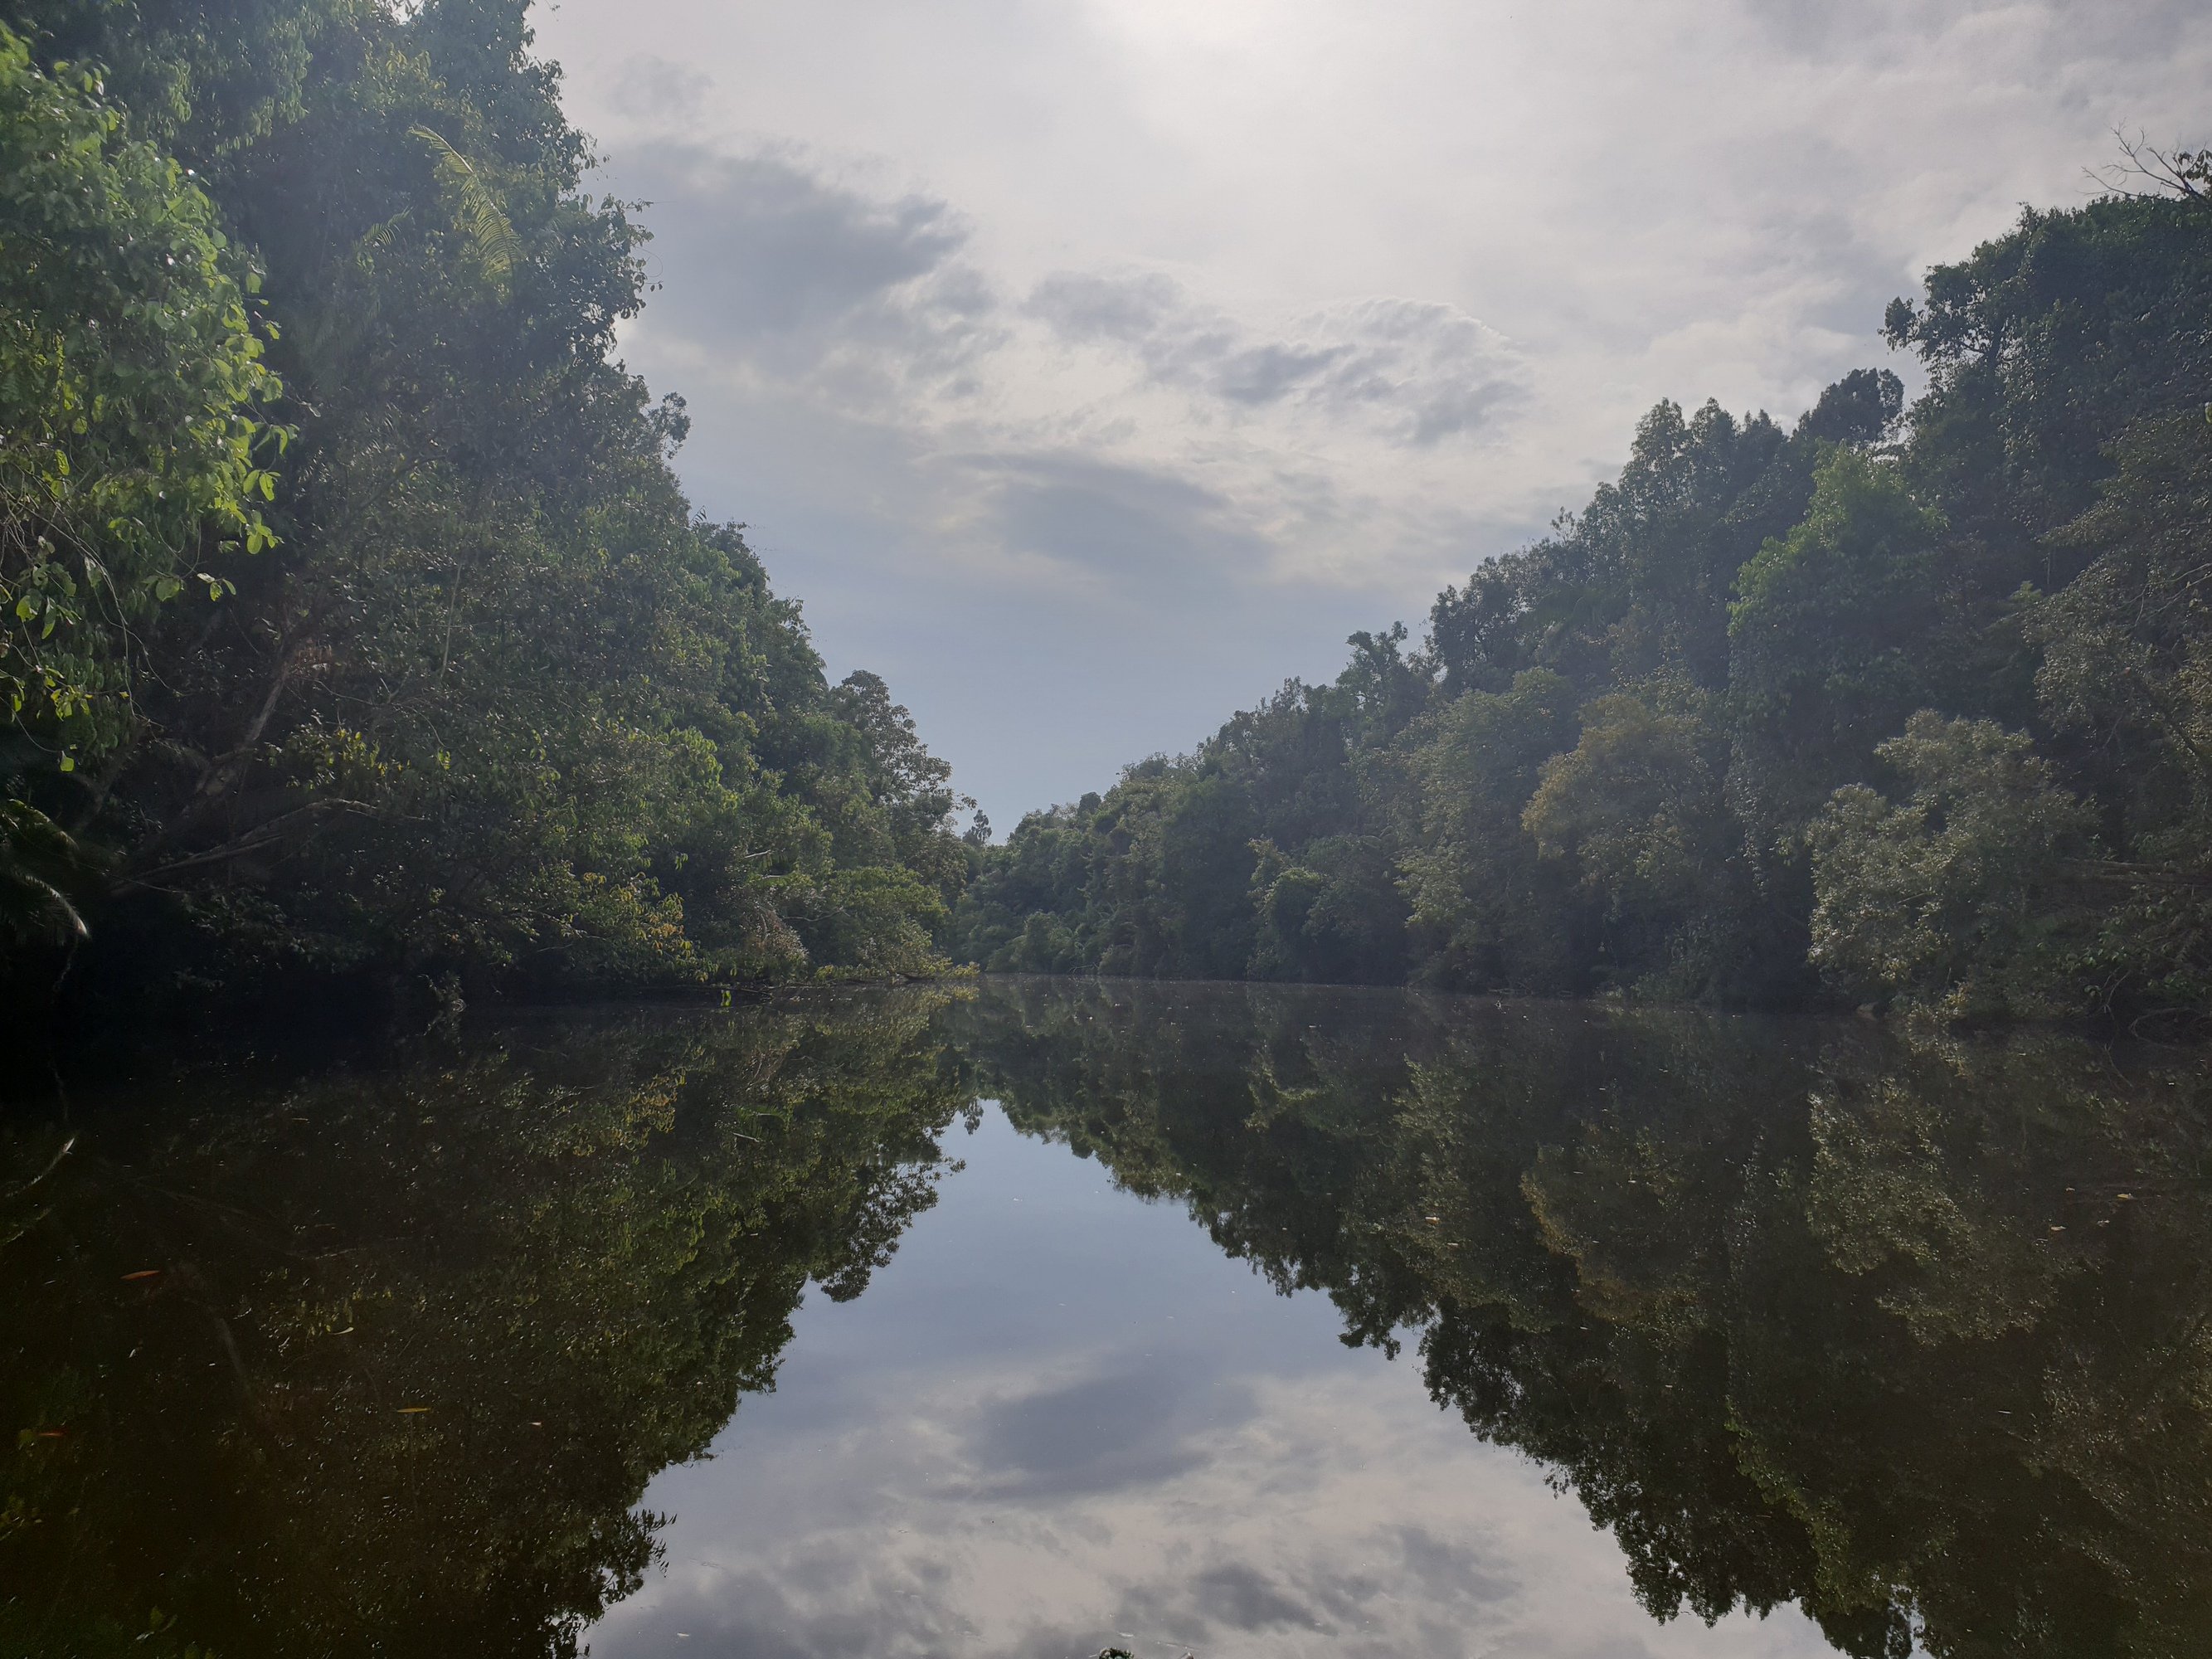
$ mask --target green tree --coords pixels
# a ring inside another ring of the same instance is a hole
[[[562,114],[558,70],[532,57],[523,0],[444,0],[396,9],[346,0],[158,0],[80,7],[27,3],[9,62],[11,217],[33,234],[8,242],[9,424],[4,670],[27,694],[0,757],[15,792],[86,854],[64,892],[90,933],[67,983],[92,1000],[350,981],[391,988],[456,975],[474,990],[934,969],[936,931],[968,874],[945,771],[873,676],[830,685],[795,605],[776,597],[738,530],[695,522],[669,463],[687,428],[679,398],[655,403],[613,357],[615,328],[643,302],[642,230],[628,206],[586,190],[590,147]],[[276,421],[297,432],[279,481],[264,441]],[[18,955],[27,991],[53,977],[51,960]]]
[[[1719,985],[1747,953],[1748,943],[1731,924],[1755,901],[1741,872],[1742,837],[1722,797],[1727,738],[1695,694],[1671,699],[1675,708],[1656,708],[1638,696],[1616,693],[1588,704],[1577,745],[1547,760],[1522,822],[1543,857],[1571,860],[1583,887],[1602,902],[1608,934],[1608,967],[1616,977],[1639,974],[1676,995],[1694,995]]]
[[[1855,995],[1912,998],[1954,1016],[2069,1012],[2081,1007],[2084,993],[2068,946],[2067,860],[2087,848],[2093,817],[2072,795],[2056,785],[2027,737],[1984,721],[1948,720],[1923,710],[1877,753],[1910,787],[1895,805],[1863,784],[1840,789],[1810,830],[1816,896],[1811,955],[1822,969]]]
[[[2201,1009],[2212,994],[2212,602],[2206,582],[2212,539],[2212,418],[2194,410],[2137,424],[2114,448],[2118,469],[2095,507],[2051,537],[2071,561],[2088,560],[2072,583],[2027,606],[2026,633],[2042,650],[2035,685],[2041,710],[2058,734],[2054,748],[2094,795],[2112,859],[2089,872],[2107,908],[2086,976],[2101,1000],[2132,995]]]
[[[131,695],[148,666],[144,639],[164,606],[191,598],[204,609],[233,591],[228,554],[262,552],[274,539],[259,511],[276,484],[259,459],[275,447],[258,412],[281,392],[247,306],[255,276],[218,227],[214,205],[177,163],[128,134],[124,113],[107,100],[95,69],[68,64],[44,72],[23,40],[0,26],[0,211],[10,227],[0,255],[0,693],[9,703],[15,767],[73,771],[81,761],[100,762],[127,743],[137,721]]]
[[[1516,676],[1508,691],[1471,691],[1439,713],[1419,744],[1414,761],[1419,801],[1419,839],[1403,859],[1413,920],[1436,940],[1430,975],[1452,984],[1560,993],[1581,990],[1577,932],[1588,926],[1585,906],[1571,899],[1572,877],[1558,866],[1543,860],[1522,820],[1548,757],[1572,745],[1577,717],[1569,683],[1553,671],[1530,668]]]
[[[1097,1158],[1129,1190],[1171,1201],[1279,1289],[1319,1288],[1338,1304],[1346,1341],[1417,1346],[1431,1394],[1480,1436],[1534,1457],[1620,1543],[1636,1594],[1656,1619],[1800,1606],[1839,1650],[1867,1658],[2186,1654],[2212,1629],[2212,1525],[2203,1473],[2212,1462],[2201,1260],[2211,1218],[2197,1171],[2208,1152],[2202,1067],[2053,1035],[1905,1042],[1869,1025],[1716,1019],[1676,1012],[1389,998],[1277,988],[1066,987],[988,988],[951,1028],[1016,1125]]]
[[[1769,542],[1742,568],[1729,616],[1732,647],[1729,690],[1738,755],[1729,777],[1753,836],[1768,844],[1800,829],[1835,787],[1864,775],[1875,746],[1929,700],[1938,668],[1931,655],[1940,615],[1936,551],[1945,525],[1940,514],[1914,500],[1897,467],[1851,448],[1837,447],[1820,463],[1808,515],[1786,537]]]

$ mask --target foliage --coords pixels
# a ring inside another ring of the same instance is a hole
[[[67,984],[96,1007],[112,999],[341,976],[386,989],[456,975],[472,990],[934,971],[934,930],[968,876],[945,773],[876,677],[830,685],[796,605],[776,597],[738,529],[696,522],[669,465],[686,428],[680,398],[654,403],[612,356],[615,326],[642,303],[644,232],[627,204],[584,191],[589,147],[561,114],[557,70],[532,58],[522,0],[444,0],[396,9],[360,0],[257,0],[47,7],[16,7],[0,109],[9,221],[0,389],[7,398],[4,671],[25,693],[0,763],[9,790],[88,852],[71,898],[90,931]],[[26,947],[12,963],[28,987],[52,978],[53,958]]]
[[[1415,1354],[1431,1397],[1485,1438],[1532,1457],[1619,1542],[1637,1595],[1661,1620],[1800,1606],[1841,1651],[1869,1658],[2188,1654],[2212,1631],[2212,1369],[2200,1266],[2212,1249],[2207,1081],[2201,1054],[2102,1047],[2051,1031],[1966,1038],[1868,1025],[1291,987],[1022,981],[957,1000],[933,990],[791,994],[720,1018],[646,1013],[505,1024],[465,1045],[389,1044],[349,1066],[292,1073],[266,1061],[137,1079],[123,1098],[79,1085],[68,1124],[15,1120],[0,1145],[0,1284],[20,1314],[0,1337],[0,1389],[19,1434],[0,1502],[0,1638],[28,1653],[563,1653],[653,1562],[658,1520],[638,1507],[654,1472],[702,1451],[776,1370],[802,1294],[860,1295],[945,1173],[944,1133],[986,1094],[1023,1130],[1097,1159],[1121,1189],[1174,1206],[1274,1287],[1328,1295],[1349,1342]],[[2002,733],[1936,733],[2002,757]]]
[[[248,284],[205,193],[150,144],[131,141],[93,70],[66,64],[42,72],[19,37],[0,27],[0,210],[10,229],[0,252],[0,693],[11,708],[13,744],[52,753],[63,770],[103,757],[129,738],[132,683],[149,668],[137,635],[189,591],[203,607],[231,592],[230,580],[210,568],[225,552],[259,553],[273,541],[259,508],[274,493],[275,477],[255,463],[264,430],[254,413],[281,392],[247,308]]]
[[[1915,501],[1893,467],[1841,447],[1822,459],[1806,516],[1786,537],[1768,542],[1740,573],[1729,612],[1732,644],[1730,687],[1747,823],[1755,836],[1787,836],[1804,822],[1832,788],[1863,769],[1878,742],[1929,698],[1930,675],[1929,624],[1936,592],[1932,556],[1942,527],[1940,517]]]
[[[57,938],[68,941],[82,940],[88,930],[69,893],[87,874],[82,850],[46,816],[21,801],[0,803],[0,923],[15,934],[17,942]]]
[[[1410,761],[1418,821],[1403,862],[1415,919],[1441,943],[1431,973],[1449,982],[1573,991],[1576,945],[1591,925],[1585,906],[1575,902],[1564,866],[1540,859],[1525,815],[1547,758],[1570,746],[1576,736],[1575,699],[1571,684],[1553,670],[1522,670],[1504,690],[1470,690],[1433,716]]]
[[[1839,789],[1810,832],[1815,868],[1812,958],[1851,991],[1882,996],[1906,994],[1942,999],[1945,1011],[1957,1014],[2040,1013],[2072,1007],[2058,902],[2068,856],[2088,842],[2091,817],[2070,794],[2055,786],[2028,737],[1984,721],[1948,720],[1923,711],[1876,752],[1911,787],[1908,799],[1895,806],[1863,784]]]
[[[2212,994],[2212,416],[2190,412],[2139,424],[2113,450],[2118,470],[2097,506],[2050,538],[2072,561],[2088,560],[2072,583],[2027,609],[2026,634],[2042,648],[2036,681],[2039,704],[2057,732],[2073,769],[2095,792],[2113,860],[2088,872],[2109,893],[2098,938],[2084,964],[2107,984],[2144,984],[2172,1006],[2203,1007]]]
[[[1929,386],[1908,411],[1897,375],[1865,368],[1838,380],[1795,425],[1662,402],[1640,423],[1622,472],[1532,546],[1492,561],[1437,599],[1424,649],[1404,649],[1405,630],[1354,636],[1355,659],[1334,687],[1293,684],[1186,757],[1132,767],[1113,791],[1031,817],[984,857],[952,923],[953,950],[987,967],[1345,981],[1763,1004],[1893,998],[1957,1014],[2212,1013],[2211,637],[2203,594],[2212,489],[2212,216],[2193,152],[2142,165],[2127,189],[2068,212],[2037,211],[1888,310],[1887,339],[1922,356]]]
[[[1717,722],[1700,715],[1710,699],[1692,693],[1679,708],[1656,708],[1637,696],[1618,694],[1593,700],[1583,710],[1582,733],[1575,746],[1548,759],[1522,815],[1523,825],[1546,858],[1572,860],[1584,890],[1601,897],[1616,955],[1638,961],[1655,952],[1630,934],[1655,933],[1680,953],[1681,989],[1695,994],[1720,977],[1735,940],[1696,940],[1698,960],[1690,954],[1701,921],[1744,908],[1753,896],[1730,890],[1740,880],[1741,840],[1723,799]]]

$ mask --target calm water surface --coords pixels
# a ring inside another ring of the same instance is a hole
[[[1140,1655],[2177,1655],[2212,1650],[2212,1086],[2197,1052],[2108,1049],[2051,1036],[1914,1043],[1873,1027],[1322,990],[990,980],[977,989],[802,996],[733,1012],[562,1014],[323,1066],[204,1067],[15,1110],[0,1137],[0,1384],[18,1433],[0,1512],[0,1654],[401,1655],[1082,1656],[1112,1644]]]

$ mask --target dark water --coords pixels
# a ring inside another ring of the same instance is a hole
[[[239,1063],[18,1109],[0,1129],[0,1389],[15,1437],[0,1509],[0,1655],[354,1655],[1079,1656],[1112,1644],[1142,1656],[2176,1655],[2212,1652],[2212,1085],[2199,1053],[2107,1049],[2052,1036],[1914,1043],[1875,1028],[1348,992],[1031,981],[794,1000],[715,1014],[617,1013],[522,1019],[319,1070]]]

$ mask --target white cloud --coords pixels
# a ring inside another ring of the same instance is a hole
[[[1165,275],[1061,272],[1036,285],[1025,308],[1066,343],[1118,347],[1136,360],[1152,381],[1253,411],[1285,408],[1324,422],[1363,421],[1389,441],[1424,446],[1472,432],[1509,410],[1524,393],[1522,368],[1498,332],[1451,306],[1393,298],[1371,298],[1335,305],[1292,319],[1284,330],[1264,330],[1203,303]]]
[[[705,507],[754,522],[780,583],[807,598],[830,656],[884,668],[996,818],[1101,781],[1100,757],[1183,746],[1284,672],[1328,673],[1350,628],[1423,612],[1438,585],[1532,533],[1620,464],[1638,416],[1662,396],[1795,415],[1836,374],[1887,357],[1874,332],[1886,300],[2011,222],[2021,204],[2079,202],[2118,125],[2163,140],[2201,139],[2212,15],[2197,0],[956,0],[728,8],[718,0],[567,0],[538,24],[619,191],[651,198],[658,293],[626,345],[637,366],[693,401],[694,439],[681,464]],[[1042,667],[1012,711],[972,684],[983,667],[1024,656]],[[1097,662],[1159,662],[1170,680],[1113,695]],[[1158,580],[1161,603],[1092,605]],[[1200,621],[1212,654],[1178,643]]]
[[[914,418],[909,403],[940,390],[996,343],[992,320],[997,304],[986,279],[962,258],[969,229],[946,203],[920,194],[878,195],[842,181],[796,151],[772,149],[729,155],[690,144],[640,145],[624,177],[649,200],[657,237],[649,252],[663,277],[641,331],[647,338],[689,345],[721,370],[783,391],[791,388],[898,424]]]

